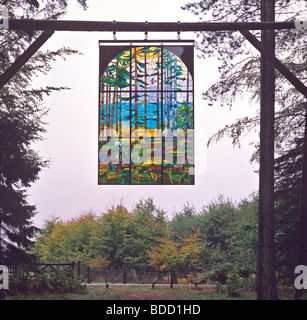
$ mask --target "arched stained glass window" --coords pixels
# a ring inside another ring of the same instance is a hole
[[[140,44],[126,44],[117,42],[108,45],[100,41],[99,97],[99,165],[98,184],[131,184],[136,185],[150,184],[165,185],[178,184],[194,184],[194,96],[193,73],[193,60],[194,48],[193,44],[166,43],[157,45],[147,42]]]

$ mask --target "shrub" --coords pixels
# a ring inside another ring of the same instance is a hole
[[[207,279],[207,283],[215,283],[217,282],[221,284],[226,284],[228,272],[226,269],[222,268],[216,268],[206,272],[205,277]]]
[[[80,293],[84,292],[84,287],[79,280],[76,279],[75,280],[73,270],[69,269],[64,269],[54,270],[50,271],[44,270],[35,275],[35,277],[31,280],[30,285],[30,290],[33,292],[39,293],[47,291],[48,292],[73,292]]]
[[[9,288],[7,292],[8,295],[11,295],[24,294],[28,293],[30,289],[30,280],[29,276],[25,275],[21,275],[23,276],[16,276],[10,277],[9,282]]]
[[[253,274],[252,273],[249,277],[245,278],[239,278],[229,279],[227,282],[227,290],[230,291],[234,291],[238,292],[239,295],[245,292],[245,293],[248,292],[253,291],[255,288],[255,275]]]
[[[24,294],[28,293],[30,289],[31,277],[33,269],[30,266],[21,264],[15,268],[12,274],[10,274],[9,283],[9,288],[7,292],[8,295],[11,295]]]
[[[9,283],[9,289],[8,294],[11,295],[32,293],[55,292],[60,292],[62,293],[66,292],[83,293],[85,289],[85,286],[80,284],[82,283],[74,277],[74,273],[72,269],[68,268],[64,269],[52,270],[32,270],[28,268],[24,268],[22,272],[19,271],[17,275],[11,277]]]

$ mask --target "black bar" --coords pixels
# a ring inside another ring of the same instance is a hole
[[[231,30],[235,31],[242,30],[269,30],[273,29],[277,30],[284,29],[294,29],[295,27],[294,21],[284,22],[182,22],[179,24],[176,22],[151,22],[147,23],[143,22],[115,22],[117,23],[102,21],[81,21],[59,20],[45,20],[23,19],[9,19],[9,29],[20,30],[44,30],[67,31],[82,31],[133,32],[179,32],[216,31]]]

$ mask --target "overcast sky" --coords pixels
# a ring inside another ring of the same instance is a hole
[[[247,99],[237,101],[231,110],[218,104],[211,107],[202,98],[202,93],[219,78],[215,59],[199,59],[195,50],[195,91],[196,165],[199,168],[195,186],[98,186],[97,181],[98,131],[97,125],[98,117],[98,40],[113,40],[113,34],[109,32],[63,32],[57,31],[47,42],[41,50],[51,50],[65,46],[78,50],[83,54],[68,57],[65,61],[59,60],[53,63],[53,67],[47,76],[41,76],[34,81],[35,86],[54,85],[71,87],[71,90],[54,93],[45,100],[45,105],[51,109],[45,120],[48,124],[46,128],[45,140],[34,146],[43,157],[52,161],[50,167],[43,170],[39,179],[29,191],[29,202],[37,205],[38,213],[33,221],[40,227],[43,221],[53,215],[66,220],[91,210],[102,211],[109,205],[117,204],[122,199],[129,209],[141,198],[153,197],[155,203],[172,215],[175,210],[179,211],[186,202],[193,204],[198,208],[217,198],[220,193],[236,202],[258,189],[257,165],[251,165],[249,161],[253,148],[249,143],[258,137],[256,132],[243,139],[241,148],[233,148],[230,140],[224,139],[217,144],[212,144],[208,150],[206,146],[208,138],[227,123],[232,123],[236,118],[256,113],[257,105],[250,105]],[[153,1],[141,0],[88,0],[89,9],[84,11],[73,1],[68,8],[68,14],[62,19],[73,20],[128,21],[154,21],[177,22],[197,21],[197,17],[181,8],[188,0],[157,0]],[[148,33],[149,40],[177,39],[177,33]],[[144,39],[144,33],[117,33],[117,39]],[[181,39],[197,39],[193,33],[182,33]]]

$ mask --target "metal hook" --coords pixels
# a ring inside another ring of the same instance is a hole
[[[148,40],[148,30],[145,30],[145,39],[143,40]],[[145,25],[148,25],[148,21],[145,21]]]
[[[180,40],[181,40],[181,36],[180,35],[181,31],[179,29],[177,32],[177,39]],[[180,27],[180,21],[177,21],[177,23]]]
[[[113,29],[113,39],[114,41],[117,40],[116,33],[115,29],[114,31]],[[116,21],[114,19],[113,23],[114,27],[116,25]]]

